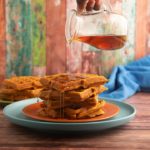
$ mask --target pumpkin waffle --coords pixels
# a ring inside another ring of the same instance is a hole
[[[101,100],[98,100],[100,101],[96,104],[92,106],[88,106],[82,107],[84,106],[78,107],[71,106],[60,109],[55,109],[49,108],[44,106],[42,110],[41,112],[40,110],[40,114],[44,116],[48,116],[52,118],[62,118],[62,116],[67,118],[74,119],[89,118],[96,117],[96,116],[104,114],[104,110],[103,112],[102,108],[105,104],[105,101]]]
[[[96,96],[92,97],[91,97],[84,101],[78,102],[65,101],[61,100],[63,101],[57,100],[47,100],[43,102],[43,105],[46,107],[50,107],[48,108],[55,109],[62,108],[70,106],[71,108],[71,106],[78,107],[92,106],[97,104],[98,102],[98,97]]]
[[[55,74],[53,75],[45,76],[40,79],[40,81],[43,86],[43,87],[48,88],[49,88],[52,78],[53,79],[62,75],[63,74]]]
[[[99,94],[103,92],[107,89],[103,84],[105,84],[108,80],[103,76],[96,75],[92,74],[67,74],[63,73],[65,74],[58,74],[50,76],[46,76],[42,78],[41,79],[40,81],[43,86],[43,90],[41,91],[40,98],[44,100],[41,106],[43,108],[42,109],[39,114],[53,118],[69,118],[74,119],[89,118],[104,114],[104,112],[101,108],[105,105],[105,101],[101,100],[99,102],[98,95]]]
[[[4,80],[3,85],[5,88],[18,90],[19,91],[23,90],[34,89],[41,88],[42,86],[42,84],[40,82],[40,77],[30,76],[22,76],[18,77],[13,77],[9,79]]]
[[[1,89],[0,92],[0,98],[5,100],[14,101],[21,100],[29,98],[39,97],[39,96],[41,89],[30,90],[18,91],[11,89],[6,90],[8,89]]]
[[[44,86],[48,88],[51,88],[56,90],[62,92],[68,91],[81,88],[86,88],[90,87],[95,84],[103,85],[104,84],[108,81],[104,76],[101,76],[93,74],[73,74],[75,75],[67,74],[59,74],[55,75],[49,76],[42,78],[40,79],[42,80],[40,80],[43,85]]]
[[[19,77],[13,77],[9,79],[5,79],[0,88],[0,98],[6,100],[12,101],[16,101],[29,98],[39,97],[39,95],[42,89],[42,84],[40,82],[40,77],[32,76],[21,76]]]
[[[93,106],[89,106],[77,108],[64,108],[65,115],[69,116],[67,117],[76,118],[80,118],[91,117],[88,115],[92,114],[93,115],[95,114],[94,118],[95,117],[97,113],[101,112],[101,114],[105,113],[100,109],[105,105],[105,102],[102,100],[100,100],[97,104]]]
[[[88,99],[88,98],[101,93],[105,91],[106,90],[108,89],[105,86],[101,85],[100,86],[96,86],[90,87],[86,89],[84,89],[82,88],[70,91],[67,91],[63,93],[62,94],[64,101],[78,102],[83,101],[87,99]],[[61,94],[59,91],[55,90],[51,89],[53,90],[45,90],[41,91],[40,98],[46,100],[52,99],[57,100],[61,99],[60,98]]]

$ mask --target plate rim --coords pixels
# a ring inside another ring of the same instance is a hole
[[[12,120],[13,119],[16,121],[22,121],[28,123],[28,122],[33,123],[44,124],[42,125],[47,124],[51,124],[55,125],[53,124],[60,125],[82,125],[80,124],[84,125],[83,124],[89,125],[90,124],[105,123],[120,121],[126,119],[134,117],[136,113],[136,108],[131,104],[129,104],[123,101],[124,102],[111,100],[105,100],[109,102],[120,103],[129,107],[132,108],[133,111],[134,112],[129,115],[124,117],[123,117],[115,119],[109,120],[94,121],[92,122],[67,122],[68,123],[64,122],[52,122],[48,121],[34,120],[31,118],[30,119],[32,120],[28,120],[28,117],[27,119],[15,117],[15,116],[8,115],[7,110],[11,107],[17,103],[22,103],[29,100],[30,100],[31,103],[31,100],[33,101],[33,104],[36,99],[37,101],[37,98],[31,98],[33,99],[29,99],[24,100],[15,102],[4,107],[3,112],[4,116],[5,116],[10,119]],[[40,101],[42,101],[41,99]]]

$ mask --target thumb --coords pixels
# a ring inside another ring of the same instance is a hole
[[[83,12],[83,11],[86,7],[89,0],[77,0],[77,10],[79,13]]]

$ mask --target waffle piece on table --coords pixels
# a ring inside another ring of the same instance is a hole
[[[93,74],[76,74],[72,75],[68,74],[56,74],[58,75],[47,76],[43,78],[40,79],[42,80],[40,80],[43,85],[44,86],[48,88],[52,88],[58,91],[63,92],[72,90],[82,88],[86,88],[90,87],[95,84],[100,85],[101,85],[105,84],[108,80],[103,76],[101,76]]]
[[[10,89],[9,88],[7,92],[7,89],[3,89],[5,90],[0,90],[0,99],[12,101],[16,101],[25,99],[30,98],[39,97],[39,95],[41,91],[41,89],[30,90],[18,91]]]
[[[108,89],[105,86],[101,85],[100,86],[96,86],[90,87],[86,89],[84,89],[82,88],[70,91],[67,91],[63,93],[60,93],[59,91],[51,89],[52,90],[42,90],[40,96],[40,98],[45,100],[52,99],[59,100],[60,98],[60,96],[62,96],[64,100],[65,101],[78,102],[83,101],[93,96],[103,92]]]
[[[32,76],[21,76],[19,77],[13,77],[9,79],[4,80],[3,85],[5,87],[9,89],[13,89],[21,91],[21,90],[34,89],[41,88],[42,86],[42,84],[40,82],[40,77]]]
[[[14,101],[30,98],[39,97],[39,95],[42,89],[42,84],[40,82],[40,77],[32,76],[22,76],[18,77],[13,77],[9,79],[5,79],[0,88],[0,98],[4,100]]]

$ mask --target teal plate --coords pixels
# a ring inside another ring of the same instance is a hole
[[[107,102],[115,104],[120,107],[120,112],[114,117],[106,120],[93,122],[77,123],[61,123],[51,122],[47,122],[36,120],[34,120],[25,116],[22,111],[22,109],[26,106],[37,102],[37,98],[33,99],[30,99],[17,102],[10,104],[4,108],[3,112],[6,117],[11,122],[15,124],[30,128],[42,131],[95,131],[107,129],[114,127],[120,126],[125,124],[132,120],[135,116],[136,112],[135,108],[131,105],[123,102],[111,101],[109,101]]]

